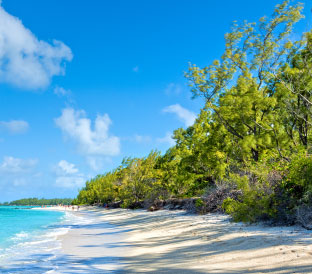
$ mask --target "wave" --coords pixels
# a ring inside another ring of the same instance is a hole
[[[66,212],[62,218],[58,222],[44,228],[44,229],[31,232],[22,231],[14,235],[11,239],[14,244],[6,248],[0,250],[0,273],[29,273],[33,274],[38,273],[58,273],[52,271],[57,271],[57,262],[60,255],[61,257],[61,243],[58,237],[66,234],[72,227],[73,223],[85,222],[84,218],[78,217],[68,212]]]
[[[11,240],[16,241],[24,240],[28,238],[29,238],[30,235],[26,232],[22,231],[16,234],[12,237],[11,236]]]

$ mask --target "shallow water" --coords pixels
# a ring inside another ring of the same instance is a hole
[[[0,273],[45,273],[56,269],[55,260],[61,249],[61,244],[57,237],[68,232],[71,227],[72,221],[74,217],[70,212],[53,211],[45,210],[35,210],[28,207],[6,207],[2,206],[0,210]]]
[[[63,218],[64,214],[63,212],[49,211],[31,210],[31,207],[2,206],[0,206],[0,247],[1,249],[9,247],[17,243],[26,241],[28,239],[35,233],[37,233],[45,229],[49,225],[59,222]]]

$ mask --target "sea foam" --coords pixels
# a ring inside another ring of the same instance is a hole
[[[66,213],[61,213],[55,221],[48,224],[42,225],[36,229],[28,231],[22,230],[10,237],[11,238],[7,241],[11,243],[4,247],[6,248],[0,249],[0,273],[21,273],[25,274],[48,273],[57,273],[58,265],[61,255],[61,241],[57,238],[65,234],[71,229],[72,225],[77,225],[80,223],[84,223],[89,222],[82,217],[75,216],[70,212],[64,212]],[[42,212],[41,215],[46,214]],[[34,213],[34,220],[36,215]]]

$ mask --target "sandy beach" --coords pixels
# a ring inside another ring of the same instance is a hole
[[[243,273],[255,274],[260,273],[312,273],[312,235],[309,231],[296,227],[267,227],[259,225],[248,226],[243,224],[231,223],[226,215],[209,214],[202,216],[190,215],[183,211],[167,211],[147,212],[142,210],[104,209],[90,208],[74,212],[77,218],[82,217],[90,222],[72,227],[67,234],[60,237],[63,255],[58,263],[60,267],[57,273],[187,273],[191,274],[200,273],[222,273],[226,274]]]

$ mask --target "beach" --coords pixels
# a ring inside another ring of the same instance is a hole
[[[239,223],[231,223],[227,215],[211,214],[201,216],[189,214],[183,211],[171,211],[163,210],[155,212],[149,212],[142,210],[110,209],[101,209],[94,207],[88,207],[71,213],[89,222],[73,226],[67,233],[57,238],[62,243],[62,254],[56,263],[58,270],[49,273],[187,273],[191,274],[200,273],[253,273],[312,273],[312,233],[299,227],[268,227],[260,225],[254,225],[250,226]]]

